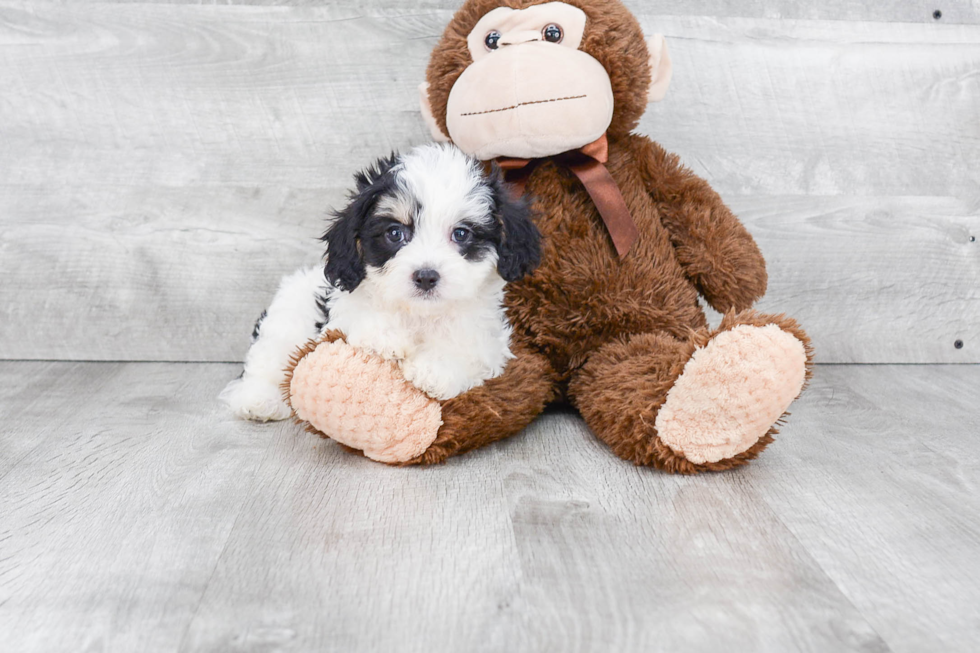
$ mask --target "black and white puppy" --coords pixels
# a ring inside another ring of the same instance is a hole
[[[509,344],[511,331],[503,306],[504,283],[522,278],[537,266],[540,255],[540,236],[526,202],[514,198],[496,170],[487,175],[481,163],[448,144],[429,144],[383,159],[356,175],[356,188],[345,208],[337,212],[323,239],[327,243],[326,266],[301,270],[285,278],[268,309],[256,324],[242,377],[228,384],[221,396],[237,416],[258,421],[285,419],[291,414],[279,391],[290,356],[301,346],[327,329],[344,333],[349,344],[398,363],[406,379],[431,397],[445,401],[500,374],[511,355]]]

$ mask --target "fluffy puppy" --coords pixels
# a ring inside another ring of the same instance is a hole
[[[435,399],[447,400],[501,373],[511,355],[509,344],[511,329],[502,306],[504,285],[531,272],[539,263],[540,237],[525,201],[514,198],[496,169],[487,174],[482,164],[450,145],[430,144],[380,160],[355,176],[356,186],[346,207],[333,214],[334,220],[322,239],[327,243],[326,267],[301,270],[284,279],[271,304],[256,323],[243,374],[227,386],[221,396],[237,416],[260,421],[284,419],[291,415],[279,391],[290,355],[325,330],[340,330],[350,344],[397,362],[407,380]]]

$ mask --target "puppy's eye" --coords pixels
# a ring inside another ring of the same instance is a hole
[[[472,237],[472,233],[469,229],[463,228],[456,228],[452,233],[451,237],[453,241],[459,244],[463,244],[469,241]]]
[[[485,45],[488,50],[494,50],[498,49],[499,45],[499,41],[501,37],[501,33],[497,30],[493,30],[489,32],[485,38]]]
[[[559,25],[553,24],[549,24],[542,30],[542,34],[545,41],[553,43],[560,43],[563,37],[563,32]]]
[[[397,226],[392,226],[386,230],[385,235],[386,240],[393,244],[398,244],[403,242],[405,238],[405,235],[403,227]]]

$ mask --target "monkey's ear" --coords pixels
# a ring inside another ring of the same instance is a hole
[[[649,61],[651,72],[651,84],[648,91],[648,102],[655,102],[663,99],[671,82],[672,74],[672,63],[663,34],[655,34],[647,40],[647,47],[650,55]]]
[[[494,162],[489,177],[494,203],[494,215],[501,225],[501,239],[498,248],[498,274],[507,282],[516,281],[529,274],[539,265],[541,253],[541,235],[533,221],[533,212],[528,201],[522,197],[516,197],[513,188],[504,182],[502,172]]]
[[[422,82],[419,86],[420,106],[423,119],[427,126],[434,141],[439,142],[449,142],[449,137],[442,132],[436,121],[431,108],[428,91],[429,82]]]

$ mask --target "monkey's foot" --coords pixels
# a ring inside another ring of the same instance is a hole
[[[288,378],[288,401],[298,419],[317,432],[349,447],[360,450],[370,459],[387,463],[398,463],[410,460],[422,454],[434,440],[441,425],[441,405],[406,381],[395,364],[354,348],[342,340],[320,342],[299,359]]]
[[[660,439],[673,451],[695,464],[713,463],[730,458],[747,450],[768,432],[800,393],[805,382],[807,359],[804,343],[774,324],[764,326],[741,325],[718,334],[703,347],[695,351],[671,389],[657,416],[655,426]]]

